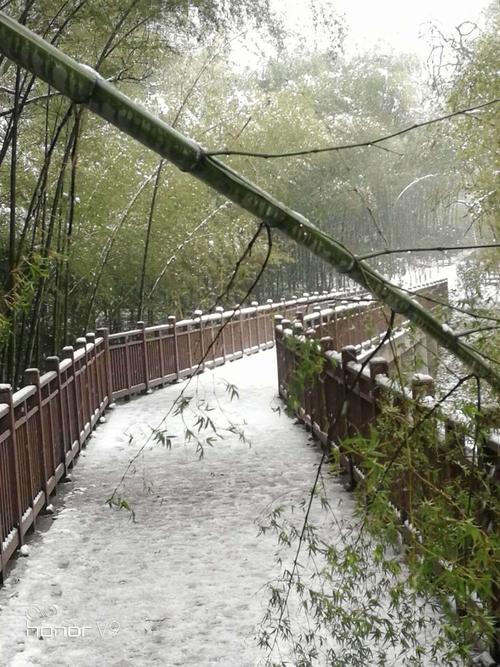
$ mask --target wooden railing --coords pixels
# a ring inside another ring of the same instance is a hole
[[[426,420],[427,436],[433,442],[431,468],[428,472],[432,483],[409,470],[401,473],[389,490],[389,497],[400,519],[403,532],[413,528],[407,523],[421,497],[429,500],[433,485],[438,490],[453,482],[466,489],[471,485],[469,470],[475,466],[490,486],[493,499],[498,492],[500,483],[500,430],[494,430],[490,419],[490,429],[481,430],[479,450],[477,443],[477,421],[465,419],[436,403],[434,379],[428,375],[414,374],[410,387],[402,386],[397,379],[390,378],[388,361],[381,356],[367,357],[365,349],[380,341],[380,335],[362,344],[363,326],[354,330],[338,316],[325,311],[319,315],[300,317],[294,322],[278,317],[275,334],[278,371],[279,393],[285,399],[291,399],[298,416],[329,451],[336,450],[347,488],[352,489],[365,479],[366,461],[352,443],[353,436],[368,436],[372,425],[390,402],[392,415],[398,414],[399,423],[407,423],[409,430]],[[324,361],[322,369],[302,387],[293,381],[304,354],[303,343],[314,346]],[[500,619],[500,585],[493,576],[492,597],[486,602],[494,619]],[[492,516],[492,508],[485,505],[476,519],[479,525],[489,525],[492,531],[498,530],[498,516]],[[378,460],[381,465],[390,461],[398,445],[388,439],[386,453]],[[495,655],[500,655],[500,637],[496,637],[494,648]],[[344,343],[348,337],[350,344],[337,351],[335,341]],[[378,307],[367,303],[366,307],[368,316]],[[382,322],[375,313],[371,325]],[[425,420],[432,409],[432,419]],[[433,290],[436,297],[437,284]]]
[[[203,315],[197,312],[193,318],[177,322],[172,316],[165,325],[149,327],[140,322],[136,329],[109,335],[108,330],[103,328],[78,339],[74,347],[64,347],[62,359],[51,357],[46,360],[47,372],[42,373],[37,369],[28,369],[24,375],[25,385],[14,393],[10,385],[0,385],[0,582],[8,562],[23,543],[28,530],[35,526],[35,519],[49,503],[59,481],[63,479],[101,416],[111,402],[187,376],[206,367],[214,366],[273,345],[274,315],[279,312],[293,317],[298,311],[308,313],[318,304],[328,304],[346,296],[338,293],[315,294],[260,306],[254,303],[251,307]],[[357,298],[361,294],[353,289],[352,297]]]
[[[333,349],[339,350],[348,345],[367,345],[371,342],[377,343],[381,334],[385,334],[390,318],[390,309],[386,306],[377,301],[367,297],[341,302],[332,307],[325,309],[318,305],[313,307],[313,313],[298,313],[299,324],[308,335],[312,334],[316,337],[331,337]],[[438,302],[446,303],[448,298],[448,280],[440,280],[427,283],[414,290],[415,300],[426,309],[435,309]],[[408,324],[408,320],[402,315],[397,314],[394,320],[393,328],[401,328]]]

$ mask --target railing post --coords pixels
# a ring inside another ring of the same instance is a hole
[[[137,321],[137,328],[140,329],[141,335],[141,342],[143,365],[143,374],[145,388],[143,392],[148,393],[149,389],[149,366],[147,344],[145,326],[145,321]]]
[[[255,312],[256,334],[256,338],[257,346],[260,350],[260,330],[259,313],[258,308],[259,304],[258,301],[251,301],[251,306],[255,308]]]
[[[222,357],[225,364],[226,360],[226,333],[224,325],[223,317],[224,309],[222,306],[217,306],[215,310],[218,314],[220,319],[219,320],[219,330],[216,335],[220,335],[222,343]]]
[[[42,471],[43,488],[45,496],[45,504],[49,503],[49,491],[47,475],[47,454],[48,446],[43,417],[42,412],[42,399],[40,383],[40,374],[39,369],[35,368],[25,369],[24,376],[25,385],[31,385],[35,386],[35,400],[37,408],[37,417],[40,440],[38,444],[38,465]],[[55,468],[52,464],[50,467],[55,480]]]
[[[75,409],[77,432],[77,438],[80,449],[81,447],[83,434],[83,426],[81,422],[80,410],[81,406],[81,399],[80,392],[77,386],[78,382],[76,369],[74,348],[71,346],[65,346],[63,349],[63,357],[71,360],[73,380],[72,384],[73,388],[72,395],[73,393],[73,401]],[[68,404],[69,402],[69,390],[68,392]],[[71,442],[71,450],[73,444]]]
[[[240,336],[240,350],[243,355],[244,352],[244,343],[243,322],[243,315],[241,309],[239,305],[235,306],[236,313],[235,314],[240,317],[238,317]]]
[[[16,437],[15,420],[13,402],[13,394],[11,385],[7,384],[0,384],[0,402],[8,405],[8,425],[10,433],[11,451],[8,457],[11,479],[14,485],[12,497],[15,507],[15,514],[17,522],[19,541],[20,546],[23,546],[24,538],[22,528],[22,523],[23,509],[21,499],[21,479]]]
[[[370,362],[369,366],[372,385],[371,391],[373,402],[373,417],[375,418],[380,414],[381,410],[380,400],[381,394],[381,390],[376,381],[377,376],[381,375],[385,376],[389,376],[389,365],[387,361],[384,357],[373,357]]]
[[[61,461],[55,461],[56,470],[59,464],[63,464],[65,472],[66,470],[66,461],[65,454],[71,447],[70,437],[67,435],[66,424],[64,417],[64,412],[62,396],[62,387],[60,367],[60,362],[57,356],[46,357],[46,366],[49,372],[54,372],[56,375],[57,393],[58,391],[57,399],[59,410],[59,431],[62,438],[62,443],[63,457]]]
[[[355,426],[351,421],[354,410],[353,410],[355,386],[351,384],[349,380],[351,375],[348,369],[348,364],[357,361],[356,350],[354,346],[349,345],[342,348],[341,353],[341,361],[343,374],[344,394],[344,403],[343,416],[340,417],[341,434],[341,438],[355,435]],[[353,491],[356,485],[356,481],[354,471],[354,466],[352,454],[348,453],[346,458],[348,463],[347,468],[347,481],[345,485],[348,491]],[[340,448],[342,452],[342,444],[340,441]]]
[[[200,349],[200,358],[197,360],[195,360],[196,365],[198,366],[202,372],[205,368],[205,360],[204,362],[205,350],[203,332],[203,322],[202,318],[203,314],[202,310],[195,310],[194,315],[198,320],[199,337]]]
[[[109,332],[108,328],[104,327],[96,330],[97,335],[103,338],[104,352],[104,369],[105,389],[107,396],[107,402],[108,406],[113,400],[113,388],[111,360],[109,341]]]
[[[265,335],[266,343],[273,343],[274,339],[273,317],[273,303],[272,299],[267,299],[266,303],[267,307],[264,320],[265,324]]]
[[[435,384],[434,380],[431,376],[419,374],[415,374],[412,378],[411,386],[412,392],[412,398],[415,400],[427,396],[435,396]]]
[[[90,384],[89,363],[87,349],[87,341],[83,336],[76,339],[76,349],[82,349],[84,353],[84,369],[80,374],[80,382],[81,396],[83,400],[83,393],[85,389],[82,385],[85,383],[86,391],[86,400],[82,402],[83,430],[84,430],[83,437],[81,444],[83,445],[86,439],[85,432],[85,428],[88,418],[89,427],[91,428],[92,417],[91,396]],[[87,409],[87,415],[85,415],[85,406]]]
[[[322,310],[321,306],[317,305],[313,305],[313,312],[317,314],[318,318],[318,337],[321,339],[323,336],[323,325],[322,316],[321,314]]]
[[[91,415],[95,412],[94,407],[99,411],[100,404],[99,393],[100,395],[99,385],[100,385],[97,373],[97,352],[95,342],[96,338],[95,333],[89,332],[85,334],[86,343],[91,346],[91,350],[87,354],[89,386],[91,401]]]
[[[178,381],[180,372],[179,363],[178,340],[177,335],[177,331],[176,316],[169,316],[167,319],[172,331],[174,352],[174,367],[176,378]],[[189,362],[192,366],[191,360],[191,356],[189,356]],[[161,359],[164,365],[163,354]],[[189,332],[188,334],[188,341],[189,339]],[[189,348],[190,351],[190,345]]]

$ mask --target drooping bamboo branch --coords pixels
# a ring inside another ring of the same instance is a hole
[[[397,313],[401,313],[464,362],[474,374],[486,380],[491,386],[500,391],[500,374],[469,346],[401,290],[388,282],[385,278],[341,244],[320,230],[300,214],[290,209],[215,157],[207,155],[199,144],[181,134],[132,101],[88,67],[78,63],[24,27],[0,12],[0,51],[16,63],[28,69],[78,104],[82,104],[118,128],[174,164],[183,171],[188,172],[272,227],[277,229],[327,262],[339,272],[345,274],[368,290]]]

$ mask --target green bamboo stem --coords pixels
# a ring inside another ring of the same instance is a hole
[[[78,104],[84,105],[101,117],[175,165],[183,171],[188,172],[272,227],[277,229],[297,242],[368,290],[397,313],[402,313],[417,326],[458,357],[473,373],[487,381],[489,385],[500,392],[500,373],[431,314],[362,260],[354,256],[348,249],[320,230],[300,214],[290,209],[215,157],[206,155],[201,146],[183,135],[132,101],[90,68],[75,61],[0,11],[0,52],[45,81]]]

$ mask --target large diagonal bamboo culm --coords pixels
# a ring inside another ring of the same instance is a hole
[[[392,284],[368,264],[298,213],[290,209],[215,157],[208,155],[198,143],[184,136],[128,98],[91,68],[76,61],[0,11],[0,52],[16,63],[32,72],[78,104],[83,105],[164,158],[208,185],[273,228],[277,229],[327,262],[337,271],[348,276],[396,312],[402,314],[466,364],[474,374],[488,382],[491,386],[500,392],[500,373],[472,348],[402,290]]]

